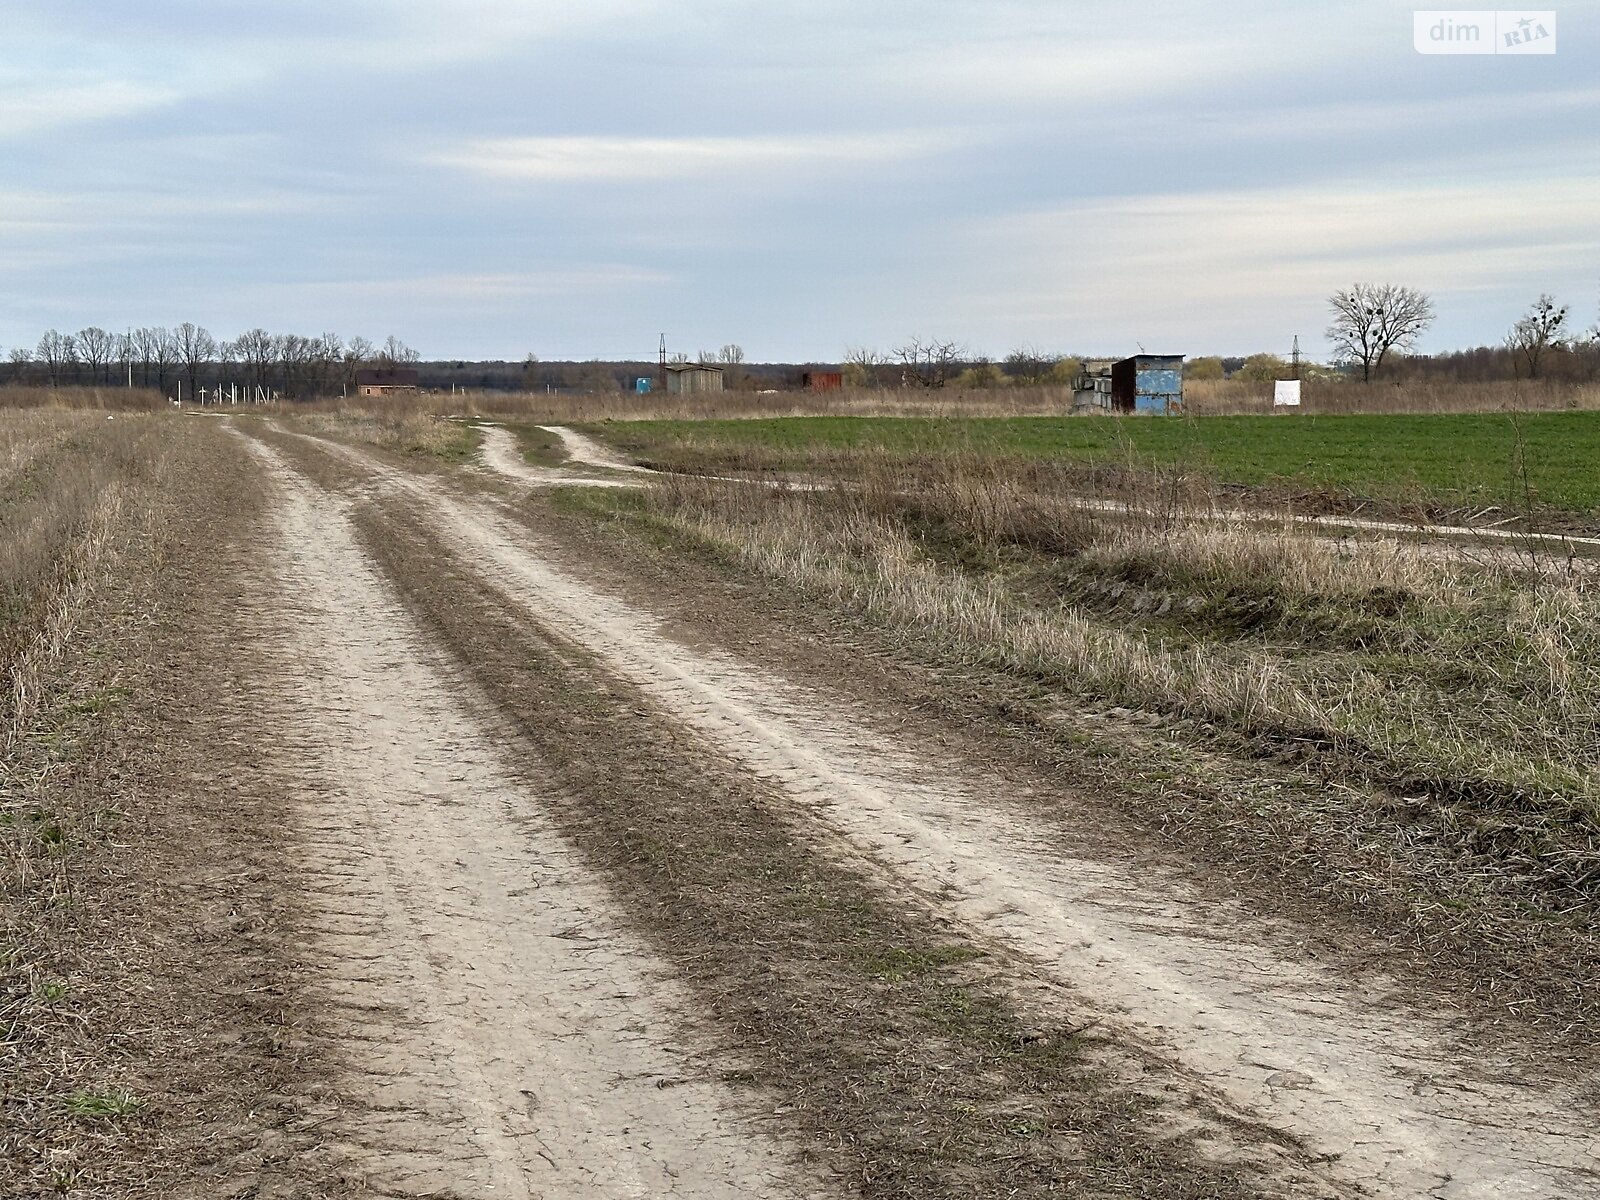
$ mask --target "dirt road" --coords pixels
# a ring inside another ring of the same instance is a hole
[[[719,1081],[786,1052],[780,1037],[703,1000],[719,993],[715,943],[679,958],[629,925],[631,879],[607,875],[605,850],[583,840],[586,767],[548,757],[563,752],[603,775],[607,734],[591,723],[592,744],[533,740],[533,757],[506,749],[529,734],[506,715],[565,670],[593,679],[706,777],[753,779],[782,836],[805,854],[869,881],[863,904],[897,908],[964,939],[1026,1019],[1100,1030],[1111,1049],[1093,1056],[1096,1085],[1140,1094],[1153,1106],[1138,1153],[1171,1156],[1150,1178],[1196,1172],[1182,1193],[1570,1198],[1600,1190],[1596,1125],[1565,1086],[1529,1074],[1524,1063],[1465,1058],[1447,1010],[1419,1012],[1379,986],[1336,979],[1293,953],[1295,931],[1198,899],[1177,877],[1103,858],[959,762],[887,738],[894,714],[857,713],[815,681],[775,679],[731,654],[669,637],[659,616],[594,585],[495,500],[315,439],[242,435],[276,481],[280,612],[298,678],[291,694],[311,825],[306,872],[322,918],[309,935],[343,1034],[349,1076],[373,1081],[368,1104],[350,1106],[328,1154],[360,1168],[376,1194],[558,1196],[918,1194],[886,1186],[872,1136],[831,1146],[809,1143],[804,1088],[730,1089]],[[1092,1116],[1080,1113],[1074,1148],[1059,1159],[1117,1193],[1136,1167],[1096,1158]],[[935,1126],[951,1079],[910,1074],[897,1097]],[[606,847],[650,824],[648,787],[602,836]],[[807,994],[777,941],[767,944],[776,996]],[[860,1025],[875,1019],[869,986],[850,984]],[[488,462],[505,470],[509,435],[491,430]],[[1047,1194],[1056,1160],[1043,1156],[1028,1194]],[[493,610],[473,652],[465,612]],[[665,828],[713,818],[675,806]],[[1053,1124],[1023,1123],[1032,1155]],[[490,663],[497,647],[525,634],[537,640]],[[678,886],[705,891],[689,860]],[[1221,1162],[1233,1192],[1204,1179]],[[442,583],[420,581],[418,564],[432,562]],[[984,1171],[1009,1155],[983,1147]],[[729,970],[750,948],[727,946]]]
[[[293,676],[286,702],[299,714],[292,745],[301,761],[307,820],[304,887],[316,897],[317,925],[308,932],[333,1017],[329,1034],[347,1047],[351,1076],[371,1084],[348,1108],[329,1156],[373,1194],[403,1196],[801,1196],[827,1194],[667,1032],[680,998],[610,910],[604,893],[541,818],[540,780],[512,777],[495,753],[496,731],[457,698],[450,665],[429,646],[361,551],[339,507],[255,442],[278,488],[277,606]]]

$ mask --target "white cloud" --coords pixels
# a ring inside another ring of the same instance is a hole
[[[953,134],[887,133],[883,134],[659,138],[591,136],[474,139],[458,149],[437,154],[431,162],[498,179],[543,182],[654,180],[779,167],[868,164],[932,154],[959,145]]]
[[[670,282],[672,276],[647,268],[613,264],[604,264],[516,273],[444,273],[395,278],[300,283],[292,286],[292,292],[314,295],[319,300],[336,299],[345,301],[392,300],[398,297],[425,298],[431,302],[499,302],[656,286]]]
[[[1593,219],[1600,206],[1600,179],[1576,177],[1433,187],[1302,187],[1101,198],[987,222],[968,228],[959,280],[964,303],[993,327],[1023,328],[1047,341],[1051,329],[1085,339],[1138,337],[1221,348],[1270,344],[1262,328],[1317,332],[1325,321],[1324,296],[1355,280],[1393,281],[1441,294],[1492,293],[1518,297],[1592,287],[1589,264],[1600,258],[1600,232]]]
[[[0,77],[0,139],[15,139],[97,120],[130,116],[171,105],[181,97],[176,90],[160,85],[119,78],[74,78],[70,75],[52,79]]]

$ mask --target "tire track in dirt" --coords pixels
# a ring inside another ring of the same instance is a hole
[[[1176,879],[1132,877],[1121,867],[1065,854],[1057,834],[1038,825],[954,764],[907,752],[837,713],[829,697],[771,679],[726,655],[692,649],[663,636],[653,615],[597,592],[553,565],[534,538],[490,509],[379,465],[357,451],[334,451],[424,504],[437,528],[534,619],[600,655],[613,669],[758,773],[777,782],[825,826],[980,932],[1024,954],[1054,978],[1086,987],[1121,1033],[1171,1055],[1218,1087],[1231,1101],[1336,1158],[1346,1180],[1395,1196],[1568,1198],[1600,1189],[1600,1140],[1563,1089],[1519,1078],[1510,1063],[1463,1064],[1445,1015],[1429,1020],[1401,1010],[1388,996],[1287,959],[1261,941],[1241,914],[1197,907]]]
[[[635,478],[599,477],[592,475],[579,476],[562,467],[535,467],[524,459],[512,434],[503,427],[489,422],[480,422],[477,427],[482,437],[481,458],[494,472],[537,487],[546,487],[578,484],[597,487],[641,487],[641,481]],[[631,466],[621,461],[600,460],[574,452],[567,440],[571,432],[552,428],[548,430],[561,436],[574,462],[579,464],[639,473],[645,469]]]
[[[358,546],[338,498],[298,478],[269,448],[250,442],[278,487],[276,605],[292,675],[280,681],[299,720],[284,742],[298,758],[307,829],[305,886],[319,915],[306,952],[318,968],[354,1089],[325,1154],[330,1170],[361,1175],[367,1194],[398,1196],[790,1197],[829,1194],[666,1037],[682,1004],[650,959],[614,920],[605,894],[541,814],[538,793],[502,767],[489,731],[463,705],[438,659]]]

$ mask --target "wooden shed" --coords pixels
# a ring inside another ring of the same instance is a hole
[[[692,394],[724,391],[723,368],[714,364],[692,363],[666,364],[666,381],[668,394]]]

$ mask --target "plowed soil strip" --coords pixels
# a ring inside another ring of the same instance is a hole
[[[359,1174],[364,1192],[393,1196],[619,1196],[770,1197],[831,1194],[756,1126],[731,1095],[676,1046],[675,992],[617,918],[606,897],[543,815],[539,780],[517,781],[502,764],[492,732],[468,713],[441,662],[363,554],[336,499],[299,479],[258,446],[279,485],[279,614],[295,673],[280,681],[300,719],[287,747],[300,757],[309,836],[303,864],[317,914],[306,952],[321,971],[330,1034],[343,1040],[353,1092],[326,1153],[339,1170]]]
[[[769,779],[862,851],[933,896],[961,921],[1029,955],[1047,972],[1072,984],[1088,980],[1116,1029],[1170,1053],[1224,1090],[1232,1101],[1338,1158],[1344,1177],[1396,1195],[1567,1197],[1598,1187],[1596,1130],[1567,1093],[1500,1077],[1500,1063],[1463,1063],[1445,1018],[1425,1022],[1393,1007],[1381,992],[1357,995],[1313,968],[1279,958],[1215,907],[1194,905],[1176,880],[1131,878],[1115,866],[1063,856],[1057,840],[953,764],[907,754],[830,710],[829,699],[763,676],[729,656],[692,650],[661,635],[653,616],[594,591],[553,566],[527,531],[512,527],[485,505],[463,503],[434,488],[391,473],[387,484],[422,502],[431,525],[534,619],[596,652],[609,667],[747,766]]]

